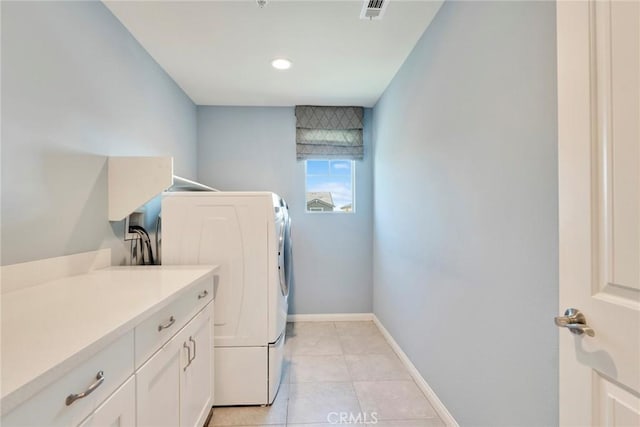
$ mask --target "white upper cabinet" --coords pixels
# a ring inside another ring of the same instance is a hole
[[[153,198],[168,188],[173,184],[173,157],[109,157],[108,162],[108,221],[120,221]]]

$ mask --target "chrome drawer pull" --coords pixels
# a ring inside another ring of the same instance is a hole
[[[171,316],[169,320],[169,321],[164,324],[160,324],[158,327],[158,330],[159,332],[170,327],[171,326],[175,323],[175,319],[174,316]]]
[[[208,291],[206,290],[203,291],[203,292],[198,295],[198,299],[200,299],[204,298],[208,295]]]
[[[99,371],[96,376],[96,381],[88,387],[86,391],[78,394],[71,394],[65,399],[66,406],[69,406],[75,402],[76,400],[81,399],[89,395],[99,387],[103,383],[105,378],[103,371]]]
[[[190,362],[196,358],[196,342],[190,335],[189,340],[189,341],[193,343],[193,349],[194,353],[193,355],[193,359],[190,359]]]
[[[187,349],[187,353],[188,362],[187,364],[183,369],[185,372],[187,369],[190,365],[193,359],[191,357],[191,349],[189,345],[185,342],[183,343],[183,347]]]

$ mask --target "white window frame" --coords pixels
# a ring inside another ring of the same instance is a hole
[[[343,159],[339,158],[331,159],[314,158],[304,159],[305,170],[304,183],[305,204],[304,209],[305,213],[310,214],[356,214],[356,161],[351,159]],[[349,211],[344,211],[338,208],[337,210],[329,211],[325,211],[318,208],[311,208],[311,210],[307,209],[306,203],[307,183],[307,179],[308,175],[307,170],[307,161],[317,161],[319,160],[334,161],[347,161],[351,162],[351,175],[352,209]]]

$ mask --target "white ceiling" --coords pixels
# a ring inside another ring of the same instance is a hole
[[[412,1],[390,0],[382,21],[359,20],[363,1],[349,0],[338,1],[314,0],[280,1],[270,0],[264,8],[258,7],[255,0],[207,1],[121,1],[105,1],[106,5],[152,56],[191,98],[198,105],[290,106],[295,105],[374,105],[439,9],[443,1]],[[277,71],[269,64],[274,57],[286,57],[294,63],[288,71]]]

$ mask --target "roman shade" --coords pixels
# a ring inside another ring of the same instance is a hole
[[[298,160],[313,159],[339,159],[362,160],[364,155],[363,140],[363,107],[296,106],[295,110],[296,120],[296,152]]]

